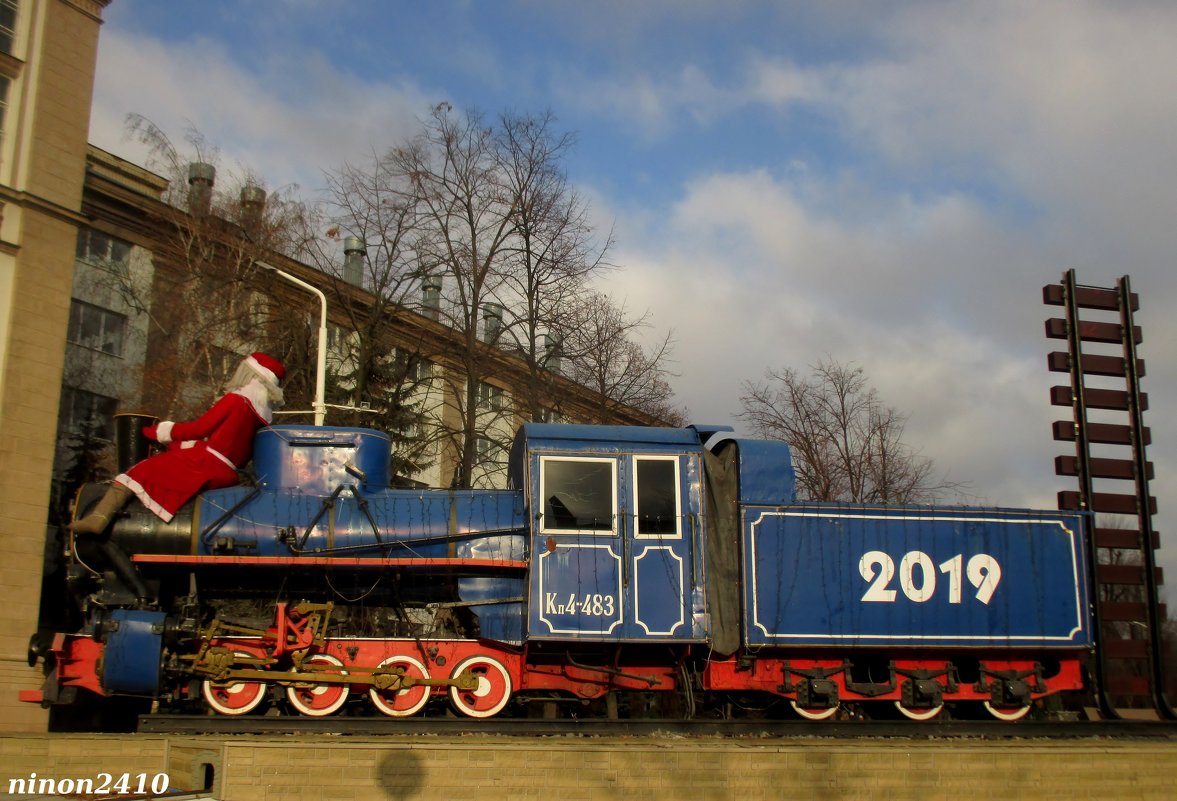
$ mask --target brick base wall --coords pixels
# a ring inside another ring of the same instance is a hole
[[[225,801],[433,799],[483,801],[490,799],[681,801],[688,799],[824,799],[952,801],[1015,801],[1019,799],[1116,799],[1172,799],[1177,771],[1177,741],[1152,740],[1053,742],[1032,741],[816,740],[727,740],[464,737],[390,737],[378,739],[318,736],[296,738],[32,735],[0,737],[0,799],[9,789],[9,780],[36,772],[40,777],[79,778],[106,773],[152,774],[166,770],[174,787],[199,790],[211,775],[211,795]]]

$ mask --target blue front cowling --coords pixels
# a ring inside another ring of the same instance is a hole
[[[105,648],[102,666],[102,685],[108,694],[117,694],[154,696],[158,693],[161,668],[162,638],[166,613],[156,611],[119,609],[111,612],[105,626]]]
[[[265,428],[256,433],[254,447],[254,463],[259,485],[270,491],[288,490],[311,495],[329,495],[339,484],[354,485],[366,491],[381,491],[389,486],[391,443],[387,435],[378,431],[359,428],[300,426],[285,425]]]

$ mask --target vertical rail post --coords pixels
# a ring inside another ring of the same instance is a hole
[[[1144,591],[1150,642],[1149,647],[1152,692],[1154,704],[1159,715],[1164,719],[1177,720],[1177,714],[1168,700],[1165,690],[1164,645],[1155,553],[1153,546],[1154,535],[1150,499],[1148,465],[1145,450],[1145,432],[1135,337],[1133,333],[1135,329],[1129,276],[1122,276],[1117,285],[1120,297],[1121,326],[1124,332],[1124,351],[1127,386],[1130,402],[1130,420],[1142,558],[1144,570]]]
[[[1074,268],[1063,273],[1063,302],[1065,313],[1074,424],[1075,447],[1081,509],[1092,512],[1093,484],[1090,467],[1090,444],[1087,426],[1086,404],[1076,276]],[[1112,704],[1107,691],[1107,674],[1104,650],[1102,595],[1100,591],[1098,550],[1095,537],[1095,520],[1093,515],[1087,528],[1086,546],[1090,592],[1089,597],[1094,623],[1092,633],[1096,651],[1093,669],[1095,685],[1095,700],[1101,715],[1108,719],[1119,719],[1120,715]]]

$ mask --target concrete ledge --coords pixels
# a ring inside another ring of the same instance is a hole
[[[552,799],[593,801],[616,798],[679,801],[686,799],[853,799],[887,801],[906,798],[934,801],[1034,799],[1171,799],[1177,768],[1177,741],[1051,741],[801,740],[706,740],[659,738],[604,738],[428,737],[270,736],[56,735],[0,736],[0,794],[8,793],[10,780],[30,777],[81,778],[104,773],[152,776],[166,770],[172,788],[204,791],[226,801],[297,799],[445,799],[449,801],[501,799]]]

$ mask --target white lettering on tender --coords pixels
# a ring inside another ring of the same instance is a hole
[[[963,578],[967,578],[976,590],[975,599],[984,604],[989,604],[1001,580],[1002,571],[999,562],[989,554],[977,554],[969,558],[966,566],[962,553],[938,564],[939,572],[948,576],[948,602],[953,605],[962,603]],[[900,559],[898,570],[899,587],[907,599],[915,603],[923,603],[933,598],[937,588],[937,567],[931,556],[919,551],[910,551]],[[884,551],[873,550],[863,554],[858,563],[858,571],[869,586],[860,600],[867,602],[895,602],[899,591],[889,587],[897,572],[894,559]]]

